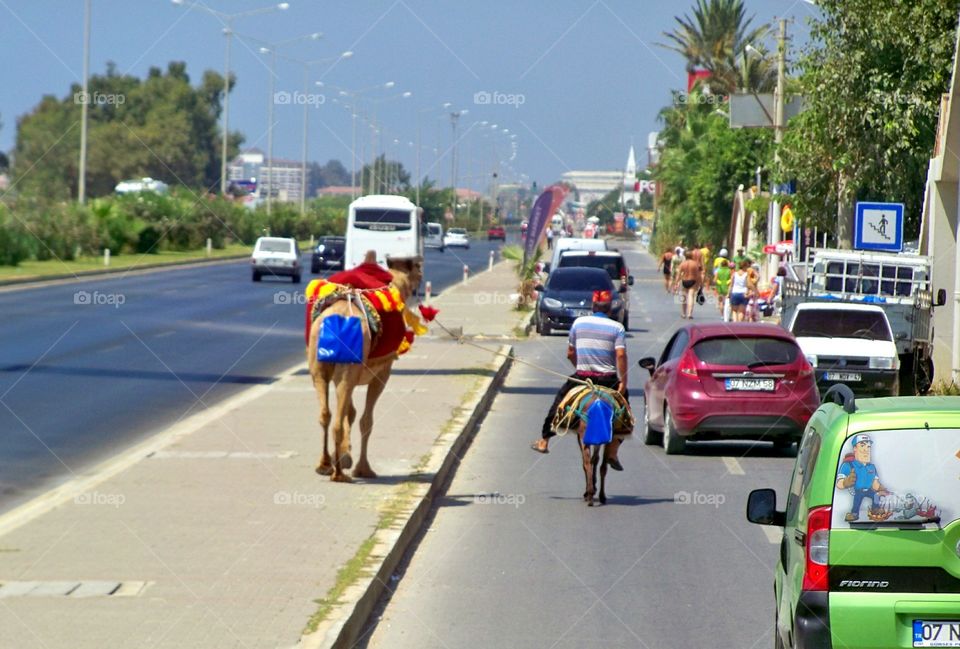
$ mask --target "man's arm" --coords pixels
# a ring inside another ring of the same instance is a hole
[[[623,394],[625,394],[627,390],[627,384],[628,368],[626,350],[625,348],[618,348],[616,351],[616,362],[619,379],[618,391]]]
[[[571,364],[576,368],[577,363],[576,356],[576,350],[573,344],[569,344],[567,352],[567,357]]]

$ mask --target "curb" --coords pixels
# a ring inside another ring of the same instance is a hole
[[[414,493],[414,505],[400,515],[401,520],[392,528],[378,530],[373,534],[375,560],[366,577],[346,591],[341,602],[331,610],[327,620],[321,623],[315,632],[301,636],[296,649],[335,649],[351,647],[356,643],[400,562],[428,519],[434,499],[443,493],[459,461],[462,450],[472,441],[512,365],[513,349],[511,345],[501,345],[500,352],[510,356],[498,356],[499,364],[493,377],[486,379],[479,389],[479,394],[461,408],[462,414],[455,419],[454,431],[440,436],[431,451],[431,457],[422,472],[435,474],[429,483],[417,484]]]
[[[0,289],[23,288],[31,288],[43,285],[54,285],[82,281],[87,279],[124,273],[128,275],[136,275],[146,271],[156,272],[168,269],[182,269],[186,267],[206,265],[221,263],[232,263],[238,260],[249,259],[249,254],[234,255],[211,258],[200,258],[159,263],[146,264],[130,267],[122,268],[78,271],[77,273],[64,273],[60,274],[0,280]]]

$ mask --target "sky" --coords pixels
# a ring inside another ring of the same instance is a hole
[[[458,120],[456,145],[458,185],[481,188],[499,160],[502,183],[519,179],[548,185],[566,171],[623,169],[632,142],[643,166],[648,133],[658,129],[657,115],[675,90],[686,89],[684,58],[661,46],[677,15],[690,12],[694,0],[484,0],[289,0],[289,9],[235,20],[231,67],[238,80],[230,102],[230,128],[245,134],[245,146],[267,150],[269,104],[273,102],[273,156],[300,160],[303,137],[303,103],[308,105],[309,160],[340,159],[349,170],[353,137],[351,112],[339,90],[362,91],[357,101],[361,110],[381,126],[381,150],[415,173],[418,132],[422,173],[449,185],[453,136],[449,110],[465,111]],[[205,69],[224,70],[225,40],[222,21],[192,4],[232,14],[274,5],[273,0],[184,0],[180,7],[169,0],[92,0],[90,73],[104,73],[108,61],[115,62],[119,71],[144,77],[151,66],[165,67],[170,60],[185,60],[191,80],[198,83]],[[0,57],[3,72],[0,87],[0,151],[14,148],[17,117],[29,113],[45,93],[63,97],[82,76],[83,0],[0,0]],[[788,17],[794,46],[805,43],[816,7],[804,0],[746,0],[748,11],[760,23]],[[353,51],[351,58],[312,65],[305,97],[303,65],[278,57],[274,73],[274,95],[270,94],[270,56],[260,53],[254,39],[275,44],[317,32],[324,36],[288,44],[277,50],[282,57],[313,61]],[[369,143],[373,129],[360,118],[357,138]]]

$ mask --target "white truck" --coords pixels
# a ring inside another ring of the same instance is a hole
[[[931,387],[934,370],[932,359],[933,332],[932,309],[946,302],[946,293],[942,288],[932,295],[931,261],[929,257],[915,254],[826,249],[812,249],[802,267],[803,272],[795,275],[789,272],[783,283],[783,307],[782,322],[789,330],[797,309],[806,304],[819,303],[837,306],[842,304],[874,306],[885,314],[897,353],[899,372],[899,391],[903,395],[925,394]],[[818,379],[826,371],[826,367],[817,367]],[[828,371],[857,373],[837,367]],[[839,364],[843,354],[824,358],[835,358]],[[850,347],[846,356],[848,362],[854,348]],[[857,388],[855,382],[850,382],[851,387]]]

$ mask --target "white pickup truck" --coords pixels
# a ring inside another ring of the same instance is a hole
[[[795,337],[807,359],[814,369],[818,387],[823,394],[830,386],[840,383],[846,384],[859,396],[897,396],[899,392],[899,362],[897,349],[885,311],[880,306],[840,302],[819,301],[798,303],[784,325]]]

